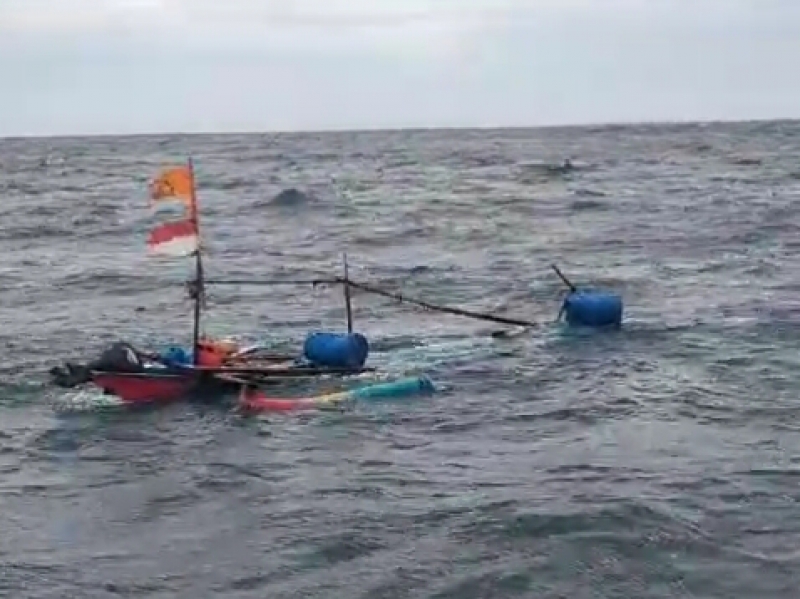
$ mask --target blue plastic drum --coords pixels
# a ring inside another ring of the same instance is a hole
[[[623,314],[623,302],[621,296],[612,293],[595,291],[577,291],[568,295],[565,299],[561,309],[569,326],[596,327],[621,327]]]
[[[363,368],[369,353],[369,344],[365,336],[359,333],[345,334],[318,332],[309,334],[304,344],[303,352],[305,358],[315,366],[321,367],[357,370]]]

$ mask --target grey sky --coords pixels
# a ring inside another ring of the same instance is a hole
[[[513,126],[620,121],[800,117],[800,0],[0,0],[0,135],[185,131],[244,131],[421,126]]]

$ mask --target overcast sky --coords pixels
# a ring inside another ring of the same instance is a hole
[[[0,135],[190,131],[253,131],[440,126],[512,126],[631,121],[800,117],[800,0],[0,0]]]

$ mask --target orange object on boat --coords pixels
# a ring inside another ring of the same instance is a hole
[[[198,344],[198,366],[217,368],[223,366],[228,359],[239,350],[239,345],[232,341],[225,340],[201,339]]]

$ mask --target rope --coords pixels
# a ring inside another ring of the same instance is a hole
[[[325,284],[335,284],[344,282],[342,278],[338,277],[334,278],[300,279],[261,279],[257,280],[249,279],[207,279],[204,281],[206,285],[234,286],[239,285],[274,286],[281,285],[311,285],[315,286]]]

